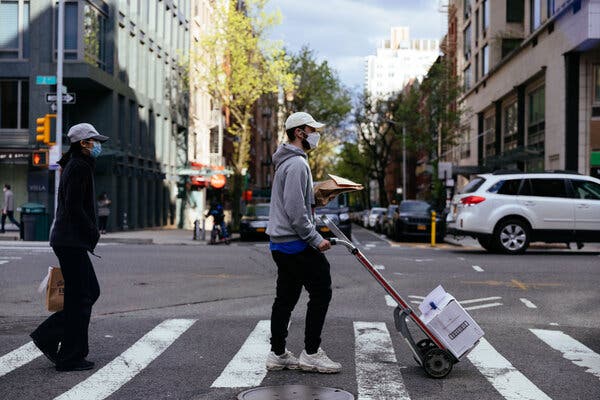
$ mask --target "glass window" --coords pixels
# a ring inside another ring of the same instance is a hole
[[[25,2],[23,6],[23,22],[22,20],[23,30],[22,34],[23,38],[23,58],[29,58],[30,50],[30,35],[29,28],[30,10],[30,6],[29,2]]]
[[[18,1],[0,1],[0,58],[18,58],[18,42],[19,44],[18,35],[19,32],[18,27]]]
[[[487,31],[487,30],[489,26],[490,16],[489,12],[488,1],[487,0],[483,0],[482,5],[482,28],[483,32]]]
[[[506,21],[510,23],[524,23],[524,0],[506,0]]]
[[[480,26],[479,22],[479,18],[480,12],[478,8],[477,11],[475,13],[475,41],[476,45],[479,39]]]
[[[521,184],[521,179],[512,179],[508,180],[503,180],[498,182],[491,187],[487,192],[494,193],[505,195],[517,195]]]
[[[29,129],[29,81],[20,81],[21,88],[20,93],[21,98],[19,99],[20,105],[20,113],[21,111],[19,126],[20,129]]]
[[[600,103],[600,64],[596,65],[594,65],[594,102],[596,103]]]
[[[484,137],[485,157],[489,157],[494,156],[496,152],[495,149],[495,118],[494,114],[484,118]]]
[[[482,48],[482,56],[481,60],[482,62],[482,66],[481,70],[482,72],[482,76],[484,76],[488,74],[489,70],[489,47],[490,46],[486,45]]]
[[[464,48],[464,56],[467,60],[470,56],[471,48],[471,25],[469,24],[465,29],[463,32]]]
[[[527,145],[531,147],[532,146],[543,148],[544,141],[545,121],[545,87],[543,86],[529,93],[528,109],[528,132]]]
[[[481,177],[475,177],[461,190],[458,192],[462,194],[469,193],[473,193],[477,191],[485,182],[485,178]]]
[[[518,124],[517,115],[518,111],[517,106],[517,102],[515,101],[504,109],[504,121],[503,144],[503,152],[514,149],[517,147],[517,138]]]
[[[471,87],[471,66],[468,66],[464,71],[464,90],[466,91],[470,89]]]
[[[555,0],[547,0],[547,17],[549,18],[553,16],[555,11]]]
[[[78,26],[78,6],[76,2],[65,2],[64,6],[65,10],[65,26],[64,55],[64,60],[73,60],[77,59]],[[55,9],[55,27],[54,31],[55,55],[56,56],[57,45],[58,41],[57,37],[58,25],[58,6]]]
[[[520,194],[524,195],[542,197],[569,197],[567,193],[564,179],[548,179],[541,178],[537,179],[529,179],[530,186],[526,185],[525,184]]]
[[[541,0],[530,0],[531,23],[531,29],[530,29],[532,32],[541,26]]]
[[[571,180],[575,193],[576,198],[590,200],[600,200],[600,184],[591,181],[579,180]]]
[[[103,69],[105,68],[105,17],[97,8],[87,4],[84,7],[84,18],[83,22],[84,28],[83,36],[84,46],[84,55],[85,61],[92,65],[96,66]]]
[[[15,81],[0,81],[0,129],[18,129],[18,81],[14,80]]]

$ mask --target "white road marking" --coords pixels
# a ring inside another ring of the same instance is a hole
[[[29,247],[21,246],[0,246],[0,250],[13,251],[22,251],[43,252],[52,252],[53,250],[49,246],[43,247],[35,247],[27,246]]]
[[[525,298],[520,298],[520,301],[527,307],[532,309],[536,309],[537,307],[536,305],[529,300]]]
[[[0,358],[0,377],[30,362],[38,357],[42,355],[42,354],[32,342],[29,342],[24,345],[1,357]]]
[[[9,261],[10,260],[0,260],[0,265],[7,264]]]
[[[376,244],[368,243],[364,245],[366,246],[364,247],[371,248],[376,247]]]
[[[411,295],[407,296],[410,298],[420,299],[422,300],[426,298],[422,296]]]
[[[358,400],[384,399],[409,400],[410,398],[403,381],[401,371],[396,359],[391,339],[385,323],[379,322],[354,322],[355,343],[356,376],[358,387]]]
[[[502,396],[508,400],[551,400],[551,398],[544,393],[520,372],[507,360],[502,355],[496,351],[486,339],[482,338],[479,343],[467,356],[471,362],[486,378]]]
[[[474,265],[472,267],[475,271],[480,272],[484,272],[484,271],[480,266]]]
[[[270,338],[270,320],[260,320],[253,331],[248,337],[238,352],[228,364],[218,378],[212,383],[211,387],[218,388],[233,388],[252,387],[260,385],[267,373],[265,364],[267,356],[270,350],[269,338]]]
[[[374,264],[374,268],[377,270],[385,270],[385,266],[380,264],[376,264],[375,266]]]
[[[111,395],[145,368],[171,345],[175,340],[195,323],[196,319],[169,319],[159,324],[119,356],[85,380],[61,395],[54,400],[101,400]]]
[[[415,259],[414,261],[418,263],[423,262],[430,262],[434,260],[432,259]]]
[[[503,297],[501,297],[495,296],[497,297],[493,297],[481,298],[477,299],[463,300],[459,301],[460,304],[469,304],[486,301],[500,300]]]
[[[396,307],[398,305],[396,301],[389,295],[385,295],[385,299],[387,306],[394,307]]]
[[[22,258],[23,257],[7,256],[0,256],[0,259],[5,260],[21,260]]]
[[[590,373],[600,379],[600,355],[596,353],[586,346],[561,331],[537,329],[530,329],[530,331],[547,344],[554,349],[562,353],[563,357],[568,360],[581,367],[586,368],[585,372]]]
[[[473,310],[487,308],[499,306],[503,305],[503,303],[489,303],[491,304],[486,304],[475,306],[468,307],[464,307],[465,310]]]
[[[554,326],[559,326],[559,324],[554,322],[550,323],[549,324],[549,325]]]

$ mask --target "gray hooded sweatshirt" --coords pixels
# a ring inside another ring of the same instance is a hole
[[[269,219],[267,233],[273,243],[280,243],[298,240],[303,240],[315,248],[320,244],[323,238],[316,230],[312,214],[312,206],[314,202],[313,181],[305,152],[295,146],[286,143],[279,146],[273,157],[275,173],[272,189]]]

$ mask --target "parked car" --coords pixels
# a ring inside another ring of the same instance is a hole
[[[393,236],[396,241],[404,241],[410,238],[430,238],[432,233],[432,215],[433,207],[428,202],[420,200],[405,200],[400,203],[398,211],[395,218]],[[442,242],[445,235],[445,218],[442,212],[436,216],[436,242]]]
[[[252,239],[268,239],[269,238],[266,232],[269,217],[270,203],[258,203],[249,205],[246,207],[246,211],[240,222],[240,238],[242,241]]]
[[[362,216],[361,225],[362,226],[366,228],[368,228],[369,222],[370,209],[365,209],[363,212]]]
[[[580,245],[586,242],[600,242],[600,180],[593,177],[570,173],[505,173],[498,173],[478,175],[469,182],[460,193],[453,197],[451,211],[447,217],[449,231],[462,235],[473,236],[488,251],[515,254],[524,253],[532,241],[576,243]]]
[[[395,219],[397,218],[398,210],[399,206],[396,204],[388,206],[386,213],[382,216],[381,221],[382,219],[381,226],[381,232],[385,234],[389,238],[393,238],[394,230]]]
[[[376,229],[379,219],[387,210],[386,208],[379,207],[375,207],[370,210],[370,212],[368,218],[368,223],[366,227],[370,229],[373,229],[377,231]]]
[[[315,212],[316,216],[315,221],[317,230],[325,237],[330,237],[333,235],[328,227],[320,220],[319,216],[325,215],[349,238],[351,238],[351,232],[352,224],[349,213],[349,209],[346,205],[347,197],[343,194],[336,197],[323,207],[316,207]]]

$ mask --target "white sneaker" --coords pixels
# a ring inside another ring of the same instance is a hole
[[[299,358],[299,367],[304,371],[316,371],[322,373],[336,373],[340,372],[342,367],[340,363],[332,361],[326,354],[322,348],[319,348],[317,353],[310,355],[306,353],[306,350],[303,350]]]
[[[299,362],[292,352],[286,349],[285,354],[278,356],[273,352],[271,351],[268,356],[266,362],[266,368],[271,371],[275,370],[292,369],[299,369]]]

